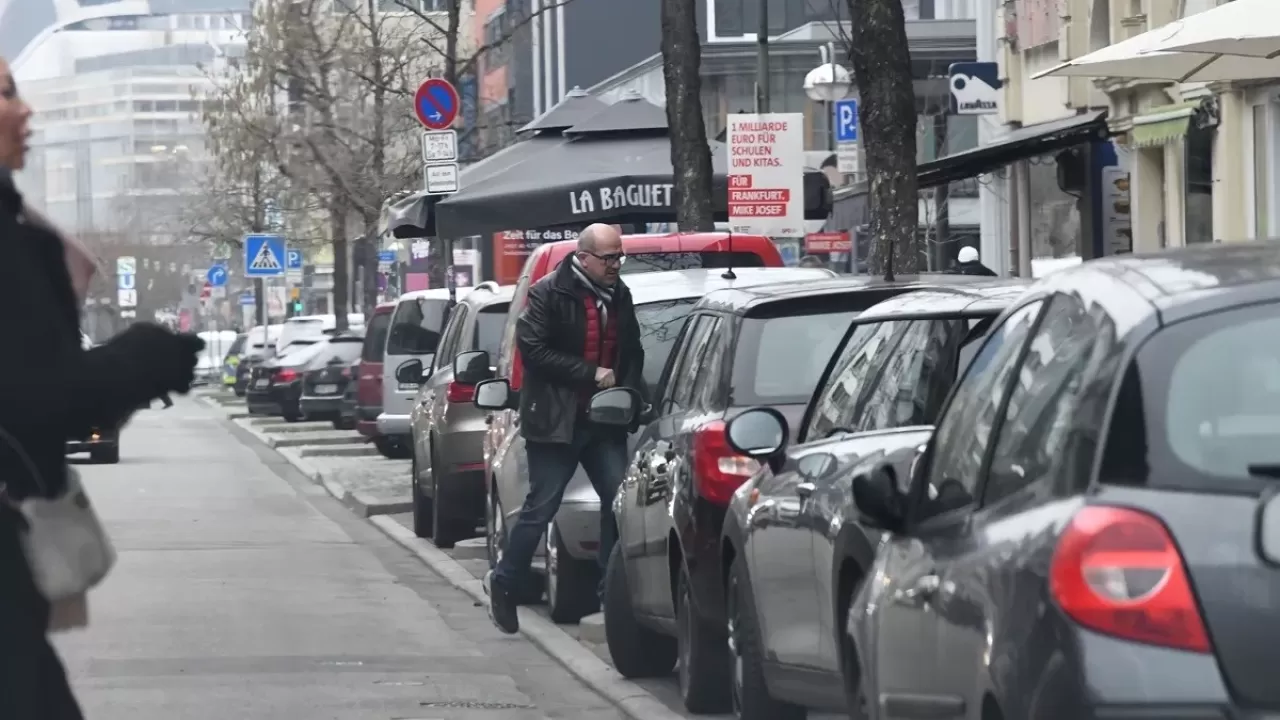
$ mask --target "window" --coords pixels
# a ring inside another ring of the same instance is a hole
[[[743,321],[735,357],[732,405],[777,404],[804,404],[808,402],[837,345],[858,312],[851,311],[820,313],[769,318],[749,318]]]
[[[1010,392],[1008,405],[1000,428],[983,500],[984,505],[994,504],[1034,482],[1045,480],[1052,482],[1062,467],[1067,440],[1079,406],[1088,356],[1094,345],[1095,326],[1079,299],[1059,294],[1050,302]]]
[[[622,274],[705,268],[725,268],[764,267],[764,260],[754,253],[736,251],[732,253],[724,252],[665,252],[628,254],[627,262],[621,267]]]
[[[434,354],[437,348],[447,313],[447,300],[408,299],[400,302],[396,310],[388,337],[387,355],[425,355]]]
[[[390,325],[391,313],[375,313],[367,328],[361,358],[363,362],[382,363],[387,341],[388,329]]]
[[[1036,301],[1017,310],[1000,326],[994,329],[965,372],[939,422],[933,438],[926,493],[916,517],[916,521],[971,505],[975,497],[983,461],[991,439],[991,432],[1006,389],[1023,348],[1043,305],[1043,301]]]
[[[713,327],[717,324],[718,318],[706,315],[699,315],[690,319],[693,324],[685,336],[682,345],[682,353],[677,364],[668,380],[670,390],[667,394],[670,406],[665,409],[666,413],[676,412],[689,408],[692,398],[696,375],[703,356],[706,352],[709,345]]]
[[[458,304],[453,310],[446,325],[434,359],[434,368],[438,369],[452,365],[458,352],[459,341],[470,313],[470,307],[464,304]]]
[[[363,340],[353,337],[332,341],[318,345],[322,349],[318,354],[308,365],[308,369],[317,369],[332,362],[348,365],[360,359]]]
[[[678,337],[697,298],[688,298],[661,302],[644,303],[636,307],[637,321],[640,329],[642,346],[645,353],[643,377],[650,391],[656,387]]]
[[[517,348],[515,339],[517,323],[520,312],[509,312],[506,317],[502,333],[501,343],[496,367],[499,376],[511,379],[514,363],[514,359]],[[514,290],[512,303],[510,307],[522,310],[525,306],[531,282],[531,275],[525,273],[519,280]]]
[[[719,404],[722,383],[720,381],[724,375],[722,371],[726,363],[726,356],[730,343],[726,332],[715,332],[708,350],[702,360],[695,384],[694,403],[696,407],[707,408],[714,408]]]
[[[478,313],[475,325],[472,349],[488,352],[491,365],[498,359],[509,307],[508,303],[503,302],[486,306]]]
[[[853,421],[852,412],[856,399],[862,392],[862,386],[871,371],[870,358],[876,355],[881,348],[894,346],[898,337],[905,330],[906,322],[881,322],[864,324],[856,327],[840,355],[834,362],[827,382],[817,397],[811,417],[802,437],[806,441],[824,438],[835,431],[852,429]]]

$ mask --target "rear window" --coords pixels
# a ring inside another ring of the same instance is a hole
[[[668,301],[641,304],[636,306],[636,315],[641,334],[641,340],[645,353],[643,377],[649,388],[655,387],[686,319],[698,298],[688,298]]]
[[[361,355],[361,361],[375,363],[381,363],[386,349],[388,331],[391,320],[391,313],[374,313],[371,323],[367,327]]]
[[[713,252],[628,253],[626,262],[620,267],[623,274],[706,268],[749,267],[764,267],[764,259],[752,252]]]
[[[317,368],[322,367],[336,360],[344,365],[348,365],[360,359],[363,343],[351,338],[324,343],[321,350],[308,362],[308,368]]]
[[[448,317],[448,300],[418,299],[401,302],[395,312],[388,336],[386,355],[433,355],[437,349],[445,323]]]
[[[474,349],[488,352],[491,363],[496,363],[498,359],[509,307],[509,303],[499,303],[484,307],[477,316],[475,327]]]
[[[1126,374],[1112,423],[1108,449],[1110,470],[1121,475],[1146,475],[1147,485],[1202,485],[1205,477],[1233,480],[1259,478],[1263,473],[1250,473],[1250,466],[1280,468],[1280,321],[1274,304],[1233,310],[1179,323],[1158,333],[1140,349],[1135,363]],[[1150,449],[1133,440],[1134,435],[1146,436]],[[1129,455],[1129,466],[1116,462],[1119,455]],[[1119,452],[1127,437],[1131,453]],[[1140,466],[1144,454],[1153,467]],[[1171,467],[1158,467],[1168,461],[1176,461]]]
[[[734,358],[732,402],[736,405],[757,405],[804,404],[808,402],[822,373],[858,311],[846,311],[764,318],[748,318],[743,321]]]
[[[229,348],[226,354],[228,356],[237,356],[243,351],[247,338],[247,334],[239,334]]]

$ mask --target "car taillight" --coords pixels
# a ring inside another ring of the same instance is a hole
[[[1052,597],[1068,616],[1084,627],[1106,634],[1141,643],[1202,653],[1211,653],[1209,640],[1181,555],[1167,529],[1157,518],[1134,509],[1091,505],[1076,513],[1059,540],[1050,568],[1050,589]]]
[[[352,369],[349,367],[343,367],[340,373],[343,378],[348,378],[348,379],[352,377]]]
[[[447,387],[446,398],[449,403],[469,403],[474,401],[475,393],[475,386],[451,381]]]
[[[297,379],[298,375],[296,371],[290,368],[277,369],[275,376],[274,381],[278,383],[285,383],[292,382]]]
[[[710,502],[721,505],[727,505],[735,491],[760,468],[755,460],[735,453],[728,444],[725,429],[725,422],[713,421],[698,428],[693,434],[693,468],[695,487],[699,495]]]

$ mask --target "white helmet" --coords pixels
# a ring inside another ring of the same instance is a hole
[[[974,247],[966,246],[960,249],[957,255],[957,262],[962,263],[970,263],[977,262],[981,259],[978,252]]]

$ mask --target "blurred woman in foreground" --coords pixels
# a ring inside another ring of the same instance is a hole
[[[35,584],[22,541],[29,526],[19,508],[31,497],[61,498],[67,485],[66,440],[86,434],[90,427],[121,423],[136,408],[165,393],[189,391],[201,342],[149,324],[135,325],[103,345],[85,351],[80,344],[79,312],[93,267],[82,247],[61,237],[46,220],[26,209],[11,177],[24,166],[31,111],[20,96],[6,61],[0,58],[0,308],[4,308],[5,352],[0,352],[0,672],[0,717],[4,720],[79,720],[81,713],[48,637],[51,605]]]

